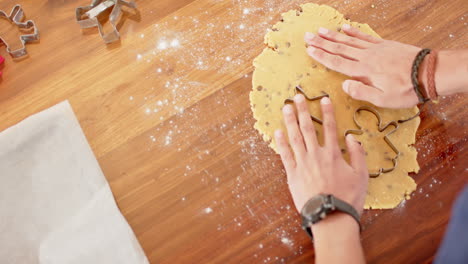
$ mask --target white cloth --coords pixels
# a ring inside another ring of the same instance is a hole
[[[80,127],[68,102],[66,101],[35,115],[0,133],[0,263],[7,264],[146,264],[148,261],[133,232],[117,207],[109,186]]]

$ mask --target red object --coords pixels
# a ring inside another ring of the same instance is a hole
[[[435,82],[435,71],[437,60],[437,52],[436,50],[432,50],[430,54],[429,54],[427,74],[428,88],[428,94],[430,99],[432,100],[436,100],[438,96],[436,89]]]
[[[3,66],[5,60],[1,55],[0,57],[0,78],[2,76],[2,72],[1,69]]]

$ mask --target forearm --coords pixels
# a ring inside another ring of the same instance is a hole
[[[435,82],[437,93],[440,95],[449,95],[462,92],[468,92],[468,50],[443,50],[438,53],[438,55],[435,73]],[[428,67],[423,67],[424,70],[422,83],[427,89],[427,72],[425,71]],[[426,59],[423,63],[427,63]]]
[[[316,263],[321,264],[347,263],[352,264],[365,263],[365,260],[360,239],[360,233],[359,226],[355,220],[349,215],[341,213],[328,216],[327,218],[312,226],[312,230],[314,237],[314,244],[316,255]]]

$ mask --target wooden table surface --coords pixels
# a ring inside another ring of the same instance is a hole
[[[96,29],[81,30],[74,20],[74,7],[88,4],[91,0],[43,0],[33,1],[1,0],[0,9],[9,10],[18,2],[22,4],[28,18],[35,20],[41,32],[40,43],[28,45],[29,58],[15,63],[1,46],[0,55],[7,58],[0,83],[0,132],[29,116],[64,100],[69,100],[93,150],[110,184],[120,209],[134,230],[151,263],[312,263],[314,258],[313,246],[301,229],[298,215],[290,197],[279,157],[270,150],[255,130],[248,99],[251,87],[252,61],[263,49],[263,37],[267,29],[277,21],[280,13],[296,7],[303,1],[181,0],[137,1],[139,13],[127,12],[120,26],[121,42],[105,46]],[[445,97],[438,105],[430,104],[424,107],[416,144],[421,171],[414,178],[419,186],[409,200],[393,210],[373,210],[364,212],[362,239],[369,263],[425,263],[431,261],[440,242],[450,215],[450,208],[457,194],[467,182],[467,117],[466,96]],[[353,20],[370,24],[381,36],[415,45],[439,49],[467,47],[468,2],[464,0],[358,1],[315,1],[331,5]],[[0,32],[12,45],[17,45],[18,30],[0,19]]]

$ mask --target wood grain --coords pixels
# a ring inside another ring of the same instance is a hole
[[[254,129],[248,98],[251,85],[252,59],[263,50],[263,37],[266,30],[279,19],[279,13],[296,8],[301,1],[239,1],[181,0],[137,1],[139,13],[126,13],[120,26],[121,42],[106,46],[95,29],[82,31],[74,21],[74,8],[91,2],[83,0],[69,1],[52,0],[24,1],[2,0],[0,9],[10,10],[17,1],[22,4],[28,18],[35,20],[41,31],[41,43],[28,45],[29,59],[13,62],[2,46],[0,54],[7,58],[3,78],[0,82],[0,132],[36,112],[68,99],[111,186],[120,209],[132,227],[152,263],[311,263],[314,257],[312,245],[300,228],[298,216],[288,192],[280,160],[263,142]],[[362,239],[369,263],[430,263],[435,253],[449,219],[452,202],[467,180],[467,116],[466,97],[458,95],[442,99],[440,103],[424,106],[417,144],[421,171],[414,176],[419,188],[404,204],[393,210],[373,210],[365,212]],[[366,1],[315,1],[331,5],[355,21],[369,23],[381,36],[419,46],[441,49],[467,47],[467,2],[462,0],[446,1],[413,0],[409,1]],[[0,19],[0,33],[13,42],[19,32],[4,21]]]

